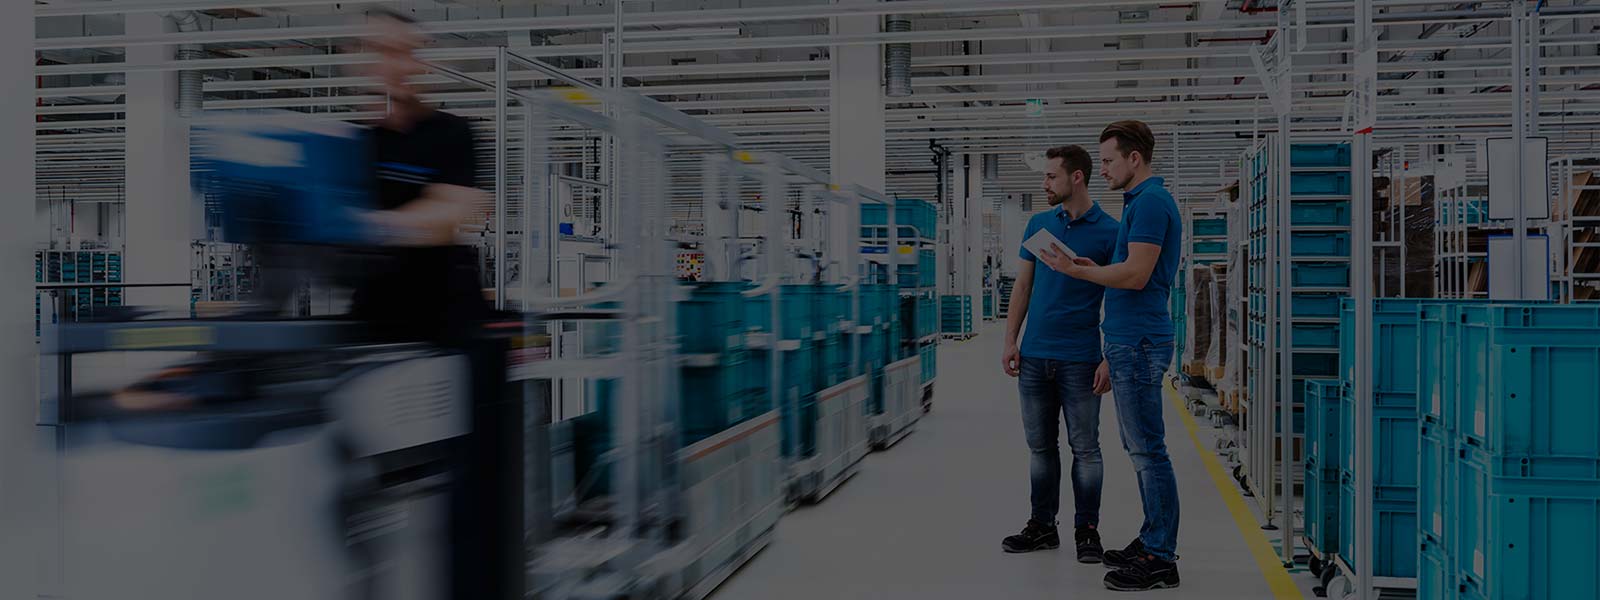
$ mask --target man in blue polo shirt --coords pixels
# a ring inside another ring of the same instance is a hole
[[[1150,163],[1156,140],[1147,125],[1138,121],[1119,121],[1105,128],[1100,138],[1101,172],[1113,190],[1124,191],[1123,221],[1117,236],[1114,258],[1108,262],[1079,257],[1076,261],[1056,253],[1041,253],[1040,259],[1052,268],[1074,278],[1106,286],[1105,349],[1124,445],[1136,467],[1145,520],[1139,536],[1124,549],[1104,552],[1104,565],[1114,570],[1105,577],[1105,585],[1112,590],[1133,591],[1178,587],[1180,577],[1175,563],[1179,512],[1177,486],[1165,442],[1161,380],[1174,354],[1174,328],[1168,308],[1170,289],[1180,261],[1182,222],[1176,203],[1161,179],[1153,176]]]
[[[1099,434],[1101,394],[1109,389],[1109,373],[1103,368],[1100,344],[1100,317],[1104,287],[1045,269],[1035,269],[1035,257],[1025,246],[1019,252],[1022,262],[1010,301],[1003,365],[1007,375],[1018,377],[1025,439],[1030,450],[1031,516],[1022,533],[1004,538],[1002,548],[1012,554],[1060,547],[1056,518],[1060,503],[1061,461],[1058,440],[1060,417],[1064,417],[1073,458],[1071,470],[1075,508],[1074,527],[1078,561],[1086,563],[1101,563],[1102,548],[1098,531],[1103,471]],[[1063,146],[1046,151],[1048,163],[1044,186],[1051,208],[1030,218],[1023,240],[1027,240],[1041,230],[1048,231],[1077,254],[1103,262],[1111,260],[1119,224],[1088,196],[1087,179],[1093,167],[1089,154],[1079,146]],[[1019,347],[1017,339],[1026,317],[1026,333]]]

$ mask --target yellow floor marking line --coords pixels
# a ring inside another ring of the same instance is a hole
[[[1204,447],[1198,432],[1198,424],[1170,383],[1165,388],[1164,392],[1181,417],[1193,443],[1211,479],[1232,516],[1276,600],[1306,600],[1303,594],[1282,565],[1281,560],[1263,533],[1240,493],[1224,470],[1218,458]]]

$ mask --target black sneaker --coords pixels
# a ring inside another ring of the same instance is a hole
[[[1098,564],[1103,562],[1103,549],[1100,537],[1096,528],[1091,526],[1075,528],[1075,539],[1078,562],[1085,564]]]
[[[1134,559],[1146,554],[1144,545],[1140,539],[1136,538],[1121,550],[1111,550],[1103,552],[1103,563],[1106,568],[1114,570],[1126,568],[1131,565]]]
[[[1179,573],[1175,563],[1161,560],[1147,554],[1133,559],[1128,567],[1112,571],[1105,576],[1104,583],[1107,588],[1114,591],[1144,591],[1160,589],[1171,589],[1179,587],[1180,581]]]
[[[1042,523],[1030,519],[1026,526],[1020,534],[1007,537],[1003,540],[1002,547],[1006,553],[1026,553],[1040,550],[1057,549],[1060,545],[1060,539],[1058,531],[1055,525]]]

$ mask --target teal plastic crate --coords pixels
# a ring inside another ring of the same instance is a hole
[[[1415,409],[1388,407],[1377,407],[1373,409],[1374,421],[1369,429],[1369,440],[1372,444],[1372,459],[1374,463],[1373,481],[1375,486],[1403,493],[1414,501],[1419,479],[1419,462],[1420,440]],[[1356,465],[1355,446],[1352,438],[1355,427],[1354,407],[1347,393],[1340,402],[1340,466],[1346,473],[1359,472],[1361,468]]]
[[[1226,218],[1220,217],[1215,218],[1198,218],[1193,221],[1193,235],[1198,237],[1217,236],[1224,236],[1228,235],[1228,231]]]
[[[1449,544],[1458,569],[1461,587],[1474,597],[1548,600],[1600,597],[1600,571],[1594,567],[1600,550],[1600,493],[1594,481],[1496,478],[1470,454],[1457,462],[1457,513],[1447,518],[1456,529]]]
[[[1349,286],[1350,278],[1350,264],[1345,262],[1297,262],[1291,266],[1291,282],[1294,287],[1327,288],[1341,288]]]
[[[923,347],[919,350],[920,364],[920,377],[919,382],[925,384],[934,380],[937,374],[937,345],[930,344]]]
[[[1490,453],[1536,457],[1600,457],[1600,403],[1594,399],[1600,384],[1600,306],[1537,304],[1459,305],[1456,349],[1460,360],[1453,412],[1456,432],[1464,446],[1478,448]]]
[[[1308,323],[1294,322],[1292,326],[1292,343],[1297,348],[1325,349],[1338,347],[1340,335],[1340,325],[1331,323]]]
[[[1297,319],[1304,318],[1338,318],[1340,314],[1340,301],[1343,296],[1335,293],[1294,293],[1292,297],[1292,317]]]
[[[1227,242],[1223,241],[1198,241],[1193,243],[1193,254],[1227,254]]]
[[[1308,472],[1313,461],[1329,474],[1336,476],[1341,466],[1340,461],[1343,454],[1341,443],[1340,402],[1345,393],[1343,382],[1335,379],[1305,379],[1304,401],[1307,413],[1306,422]]]
[[[753,386],[746,365],[747,356],[741,351],[724,355],[723,361],[715,367],[686,367],[680,371],[680,426],[686,446],[716,434],[759,414],[751,401],[753,395],[764,396],[766,390]]]
[[[1419,560],[1417,580],[1417,600],[1443,600],[1460,598],[1457,585],[1456,565],[1444,546],[1425,538],[1420,540]]]
[[[1413,407],[1417,406],[1420,382],[1417,376],[1419,355],[1420,323],[1423,306],[1444,306],[1453,301],[1430,299],[1387,299],[1374,299],[1372,312],[1373,326],[1371,361],[1372,387],[1376,395],[1376,405]],[[1341,377],[1347,381],[1353,380],[1356,362],[1354,358],[1354,332],[1355,304],[1353,299],[1346,297],[1340,302],[1340,335]]]
[[[1305,535],[1312,546],[1325,556],[1339,551],[1340,537],[1339,516],[1340,476],[1338,471],[1324,468],[1308,455],[1306,463],[1304,498],[1304,523]]]
[[[895,213],[896,225],[901,227],[901,238],[919,237],[925,239],[936,239],[937,235],[938,216],[936,206],[926,201],[914,199],[897,199]],[[882,204],[869,203],[861,205],[861,223],[863,227],[887,226],[887,206]]]
[[[817,309],[815,295],[819,286],[809,285],[785,285],[780,287],[779,309],[782,313],[781,334],[783,340],[810,340],[816,330],[816,320],[814,316]],[[765,332],[770,331],[771,317],[770,295],[762,295],[745,298],[744,305],[746,329]]]
[[[1291,144],[1290,161],[1292,166],[1298,168],[1323,167],[1349,167],[1351,163],[1351,149],[1348,144],[1326,143],[1314,144]]]
[[[1341,171],[1331,171],[1329,172],[1292,172],[1290,178],[1291,194],[1296,195],[1349,195],[1351,183],[1350,173]]]
[[[692,354],[719,353],[742,348],[746,324],[743,292],[749,289],[749,285],[744,283],[718,283],[693,283],[688,299],[678,303],[678,329],[681,351]]]
[[[829,336],[824,340],[813,345],[814,358],[813,373],[815,389],[822,390],[843,382],[851,377],[849,349],[843,336]]]
[[[1292,256],[1299,257],[1345,257],[1350,255],[1350,234],[1341,232],[1308,232],[1296,231],[1291,233],[1291,248]]]
[[[1420,530],[1424,541],[1441,544],[1447,541],[1450,528],[1446,520],[1452,512],[1449,496],[1454,486],[1453,481],[1456,456],[1456,449],[1448,432],[1437,426],[1424,422],[1419,422],[1418,491],[1418,514]]]
[[[1378,488],[1373,501],[1373,524],[1371,556],[1374,577],[1416,578],[1418,565],[1418,533],[1414,489],[1410,497]],[[1370,549],[1355,546],[1355,493],[1353,480],[1347,472],[1341,479],[1340,491],[1339,542],[1341,558],[1354,569],[1362,553]]]
[[[1295,226],[1318,227],[1347,227],[1351,225],[1350,201],[1312,201],[1302,200],[1291,203],[1291,224]]]

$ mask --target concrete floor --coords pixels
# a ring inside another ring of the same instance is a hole
[[[1130,595],[1104,589],[1102,566],[1076,564],[1070,545],[1070,528],[1062,530],[1068,547],[1020,556],[1002,553],[1000,539],[1020,530],[1028,516],[1028,454],[1022,438],[1016,383],[1000,370],[1001,324],[987,322],[978,338],[941,345],[934,407],[908,438],[886,452],[868,455],[857,475],[819,505],[799,509],[782,519],[774,542],[712,595],[713,600],[851,599],[974,600],[989,598],[1126,598]],[[1169,403],[1166,413],[1168,442],[1180,487],[1182,518],[1179,541],[1181,588],[1141,595],[1191,599],[1250,599],[1274,597],[1179,416]],[[1106,465],[1102,530],[1107,548],[1120,548],[1138,533],[1142,512],[1131,463],[1121,445],[1113,402],[1108,394],[1104,401],[1101,439]],[[1070,526],[1072,504],[1069,480],[1063,482],[1063,519]],[[1306,598],[1310,598],[1311,575],[1298,572],[1293,579]],[[1202,442],[1211,444],[1202,425]]]

